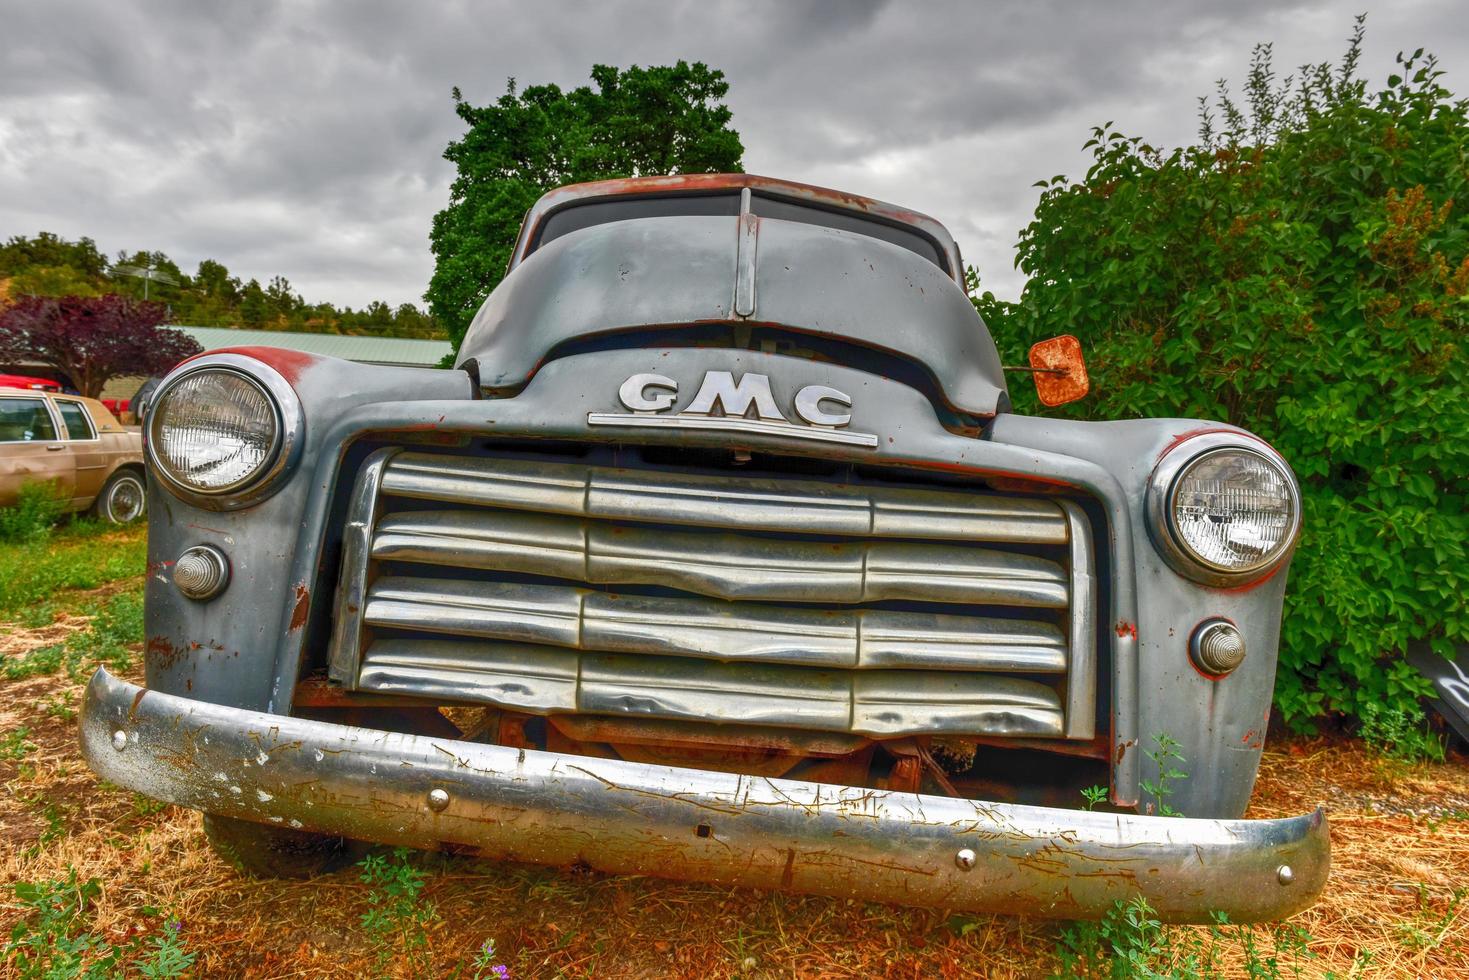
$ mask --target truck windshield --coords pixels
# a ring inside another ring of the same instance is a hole
[[[737,216],[740,212],[740,194],[736,190],[730,193],[629,197],[595,200],[572,204],[554,211],[542,221],[536,237],[527,250],[529,254],[548,242],[580,229],[604,223],[650,217],[685,216]],[[757,192],[752,197],[751,210],[761,217],[792,221],[850,232],[882,240],[914,252],[951,274],[941,250],[930,238],[913,228],[855,212],[827,208]]]

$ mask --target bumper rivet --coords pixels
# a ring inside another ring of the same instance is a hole
[[[1282,885],[1287,885],[1291,884],[1294,878],[1294,873],[1292,868],[1288,865],[1281,865],[1276,872],[1278,881]]]
[[[435,812],[441,812],[446,809],[450,801],[449,794],[444,790],[440,788],[435,788],[430,791],[428,795],[428,804],[431,810]]]
[[[977,860],[977,856],[974,850],[967,848],[963,848],[958,851],[955,856],[955,864],[962,870],[966,871],[970,870],[974,867]]]
[[[112,734],[111,743],[114,749],[118,751],[123,751],[127,743],[127,737],[124,731],[118,730]]]

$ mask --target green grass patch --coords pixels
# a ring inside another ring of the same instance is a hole
[[[73,680],[80,682],[98,665],[105,665],[115,673],[125,673],[132,668],[136,651],[131,648],[141,643],[144,631],[143,618],[144,601],[141,592],[126,591],[90,601],[75,610],[79,615],[89,615],[94,618],[87,628],[74,633],[61,643],[35,649],[22,656],[6,660],[0,666],[0,676],[11,681],[52,674],[64,668]]]
[[[50,622],[58,608],[58,594],[70,590],[93,589],[115,581],[143,574],[146,567],[146,527],[119,528],[80,518],[60,528],[48,537],[0,546],[0,619],[21,620],[25,625],[36,626]]]

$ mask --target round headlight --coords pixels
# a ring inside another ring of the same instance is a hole
[[[149,455],[158,473],[176,492],[204,503],[212,499],[220,502],[208,506],[233,508],[260,497],[271,477],[280,472],[299,434],[299,412],[293,390],[266,365],[237,355],[220,354],[190,365],[188,371],[166,382],[152,404],[147,421]]]
[[[1267,454],[1236,444],[1205,448],[1186,445],[1177,450],[1178,461],[1165,457],[1149,489],[1149,508],[1154,533],[1163,553],[1180,572],[1205,582],[1228,583],[1269,568],[1288,552],[1299,525],[1299,495],[1293,478],[1282,464]]]

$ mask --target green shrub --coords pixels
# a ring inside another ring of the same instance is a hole
[[[1355,75],[1363,36],[1361,19],[1341,64],[1309,66],[1278,84],[1267,45],[1257,48],[1241,107],[1222,84],[1214,100],[1200,99],[1201,131],[1198,144],[1165,152],[1104,125],[1087,144],[1094,159],[1083,181],[1045,180],[1033,222],[1021,232],[1017,263],[1030,278],[1018,303],[983,294],[975,302],[1012,364],[1038,339],[1070,331],[1084,339],[1095,390],[1090,399],[1060,413],[1107,418],[1183,416],[1223,420],[1259,433],[1283,453],[1302,481],[1304,524],[1287,596],[1275,703],[1296,727],[1331,711],[1358,718],[1369,703],[1407,710],[1427,686],[1399,654],[1411,640],[1427,639],[1442,653],[1469,637],[1464,595],[1469,589],[1469,366],[1464,345],[1469,303],[1469,106],[1444,89],[1435,59],[1414,51],[1376,92]],[[1032,394],[1015,386],[1019,409],[1039,412]]]
[[[55,481],[22,484],[15,504],[0,509],[0,542],[27,542],[45,538],[56,524],[64,510],[65,502]]]
[[[1382,707],[1375,704],[1365,704],[1360,713],[1361,721],[1360,736],[1370,749],[1383,759],[1409,766],[1430,762],[1443,762],[1445,757],[1444,741],[1430,731],[1425,713],[1416,703],[1405,707]]]

